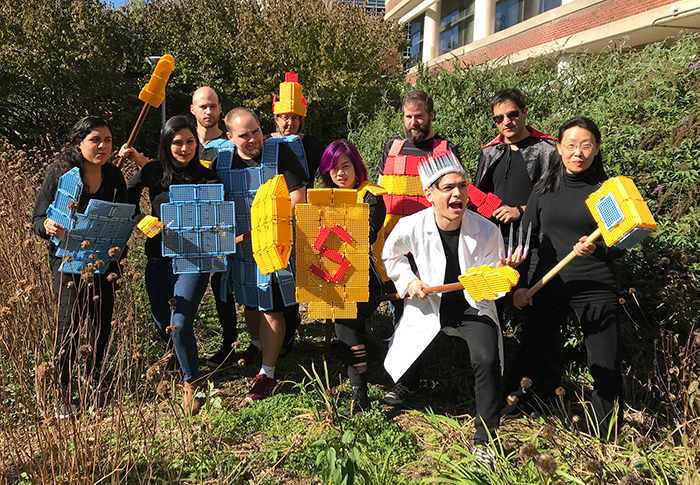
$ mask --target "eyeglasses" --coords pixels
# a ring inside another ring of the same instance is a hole
[[[291,121],[292,122],[300,122],[301,119],[302,118],[295,114],[281,114],[283,115],[279,115],[279,117],[282,121],[287,122]]]
[[[589,143],[585,143],[580,145],[574,145],[570,144],[564,146],[565,150],[571,153],[575,152],[578,148],[582,152],[590,153],[594,147],[594,145]]]
[[[441,192],[446,193],[452,192],[455,188],[461,189],[460,190],[466,190],[467,188],[467,184],[466,182],[462,182],[460,183],[452,184],[448,184],[441,187],[437,186],[438,185],[434,186]]]
[[[515,120],[520,116],[521,112],[517,110],[513,110],[508,112],[504,115],[497,115],[493,116],[493,119],[496,124],[500,124],[504,121],[505,117],[507,117],[511,120]]]

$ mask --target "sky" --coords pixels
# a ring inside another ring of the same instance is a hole
[[[126,4],[129,0],[105,0],[106,2],[111,3],[113,4],[114,8],[117,8]]]

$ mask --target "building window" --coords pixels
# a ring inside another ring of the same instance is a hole
[[[385,0],[342,0],[346,3],[349,3],[358,6],[364,6],[367,11],[372,14],[377,14],[385,10]]]
[[[474,18],[474,0],[443,0],[441,10],[439,49],[440,55],[467,44],[473,42]]]
[[[424,15],[422,15],[405,23],[406,34],[409,45],[404,55],[407,67],[411,67],[419,64],[422,60],[423,31]]]
[[[495,22],[495,32],[498,32],[537,15],[562,5],[562,0],[501,0],[496,3]]]

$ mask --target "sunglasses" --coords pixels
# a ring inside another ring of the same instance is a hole
[[[519,117],[521,113],[517,110],[507,112],[505,115],[497,115],[493,116],[493,119],[496,124],[500,124],[504,121],[505,117],[507,117],[511,120],[515,120]]]

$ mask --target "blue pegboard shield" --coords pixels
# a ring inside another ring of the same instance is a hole
[[[264,141],[261,160],[261,166],[242,169],[231,169],[234,147],[219,151],[217,162],[217,173],[223,182],[226,199],[234,201],[235,209],[236,233],[241,234],[250,231],[250,209],[259,186],[277,175],[279,142],[287,142],[275,136]],[[253,258],[251,242],[245,241],[237,245],[236,251],[230,259],[227,275],[228,282],[233,288],[237,303],[266,311],[273,308],[272,289],[272,275],[262,275]],[[284,273],[285,277],[277,278],[283,298],[284,305],[289,306],[295,303],[295,281],[289,268],[275,274]],[[305,158],[302,164],[307,172]]]
[[[68,273],[78,273],[90,263],[95,264],[95,272],[104,273],[112,262],[118,259],[123,251],[136,223],[131,217],[135,210],[134,204],[114,203],[91,198],[84,213],[68,209],[68,204],[79,200],[83,187],[77,167],[70,170],[59,179],[58,188],[55,200],[48,208],[47,217],[63,226],[67,232],[61,239],[52,236],[51,242],[57,246],[56,256],[64,259],[59,270]],[[110,257],[109,252],[114,247],[119,248],[118,254]]]
[[[227,270],[227,256],[235,252],[235,202],[224,201],[224,184],[199,184],[197,185],[174,185],[170,187],[170,203],[161,205],[161,221],[164,225],[162,233],[162,256],[173,257],[173,270],[176,274],[195,273],[223,272]]]

